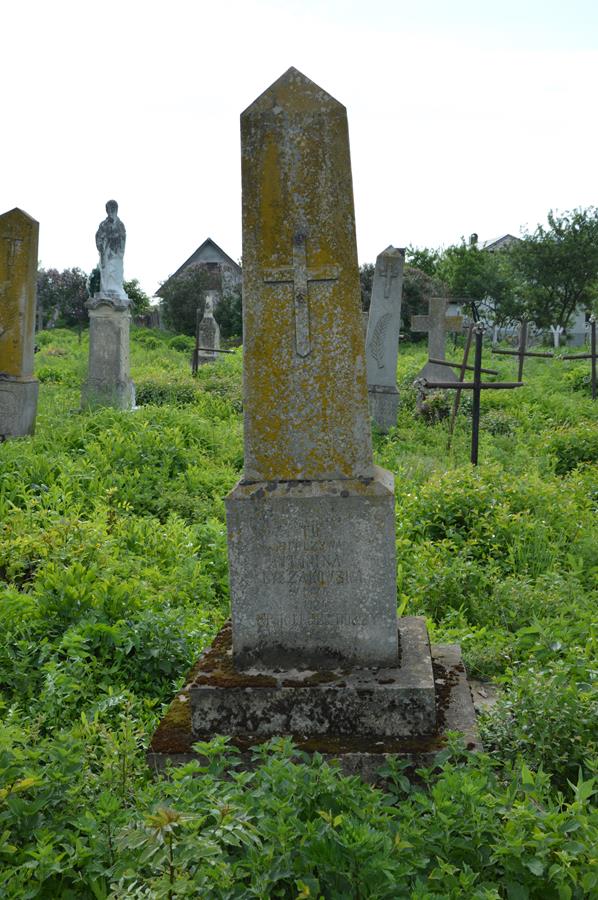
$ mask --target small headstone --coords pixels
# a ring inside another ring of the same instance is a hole
[[[403,274],[405,250],[389,246],[377,258],[374,274],[366,344],[367,377],[370,413],[375,424],[384,432],[396,424],[399,398],[396,380],[397,359],[401,320],[401,309]]]
[[[198,326],[197,337],[197,343],[198,351],[197,358],[200,365],[204,363],[213,362],[217,359],[218,354],[212,351],[220,349],[220,329],[214,317],[214,309],[219,295],[219,291],[206,291],[204,310],[203,316]]]
[[[101,223],[96,234],[96,245],[99,252],[100,290],[94,294],[86,304],[89,314],[89,360],[88,377],[82,389],[82,406],[112,406],[127,410],[134,406],[134,387],[130,377],[129,344],[130,318],[130,301],[123,287],[123,262],[126,239],[125,227],[118,216],[118,204],[112,199],[106,205],[107,218]]]
[[[447,316],[446,311],[449,300],[442,297],[432,297],[429,301],[429,310],[428,315],[416,315],[411,318],[411,331],[416,332],[428,332],[428,361],[418,374],[417,378],[425,378],[431,381],[458,381],[457,377],[452,370],[446,367],[436,365],[429,360],[434,359],[445,360],[446,333],[460,333],[463,326],[463,318],[459,315]]]
[[[0,216],[0,439],[34,434],[39,384],[33,375],[34,345],[36,310],[36,292],[39,224],[21,209],[16,208]]]
[[[550,326],[550,330],[553,336],[553,343],[554,349],[559,349],[560,345],[560,340],[562,333],[563,335],[564,330],[562,326],[558,325],[559,326]]]

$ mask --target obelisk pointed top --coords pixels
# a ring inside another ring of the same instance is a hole
[[[390,257],[402,257],[405,253],[405,248],[399,248],[393,246],[393,245],[389,245],[388,247],[379,254],[379,256]]]
[[[25,220],[26,222],[38,224],[36,220],[31,216],[20,208],[16,207],[0,215],[0,220],[5,220],[9,218],[13,219],[17,219],[19,218]]]
[[[251,104],[241,114],[242,119],[249,115],[264,112],[268,110],[276,111],[277,108],[283,109],[295,107],[305,111],[311,104],[322,110],[328,110],[334,107],[344,109],[343,105],[314,82],[297,69],[292,66],[274,82]]]

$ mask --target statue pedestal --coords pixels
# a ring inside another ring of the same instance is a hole
[[[129,343],[130,314],[129,310],[130,304],[129,298],[106,292],[96,294],[85,304],[89,311],[90,324],[89,341],[89,360],[88,377],[82,388],[82,406],[110,406],[122,409],[131,409],[134,405],[134,386],[130,376]]]

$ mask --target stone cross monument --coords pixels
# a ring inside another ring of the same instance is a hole
[[[30,435],[34,433],[39,385],[33,374],[39,224],[21,209],[16,208],[0,216],[0,439]]]
[[[429,301],[429,314],[412,316],[411,323],[412,332],[428,332],[428,361],[418,374],[417,378],[425,378],[431,381],[435,380],[444,381],[458,381],[457,377],[452,370],[447,367],[436,365],[429,360],[435,359],[445,360],[446,332],[461,332],[463,324],[463,319],[461,315],[447,316],[446,311],[448,300],[442,297],[431,297]]]
[[[118,204],[113,199],[106,204],[107,217],[100,225],[96,234],[96,245],[99,252],[100,288],[86,304],[90,318],[89,341],[89,360],[88,377],[82,389],[82,406],[112,406],[127,410],[134,406],[134,387],[130,377],[129,347],[130,311],[130,301],[123,287],[123,262],[126,238],[125,228],[118,216]]]
[[[383,432],[396,425],[399,397],[396,381],[397,358],[401,320],[401,307],[405,250],[389,246],[377,258],[374,273],[366,342],[367,381],[371,418]]]
[[[211,290],[205,292],[205,303],[203,316],[198,326],[197,337],[197,344],[198,350],[197,354],[198,364],[216,361],[217,353],[211,351],[220,349],[220,329],[214,317],[214,308],[219,296],[219,291]]]

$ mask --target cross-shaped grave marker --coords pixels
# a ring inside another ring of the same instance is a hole
[[[591,384],[592,400],[596,400],[597,390],[597,381],[596,362],[597,358],[596,337],[596,316],[592,315],[589,320],[590,326],[590,353],[580,354],[568,354],[561,357],[564,360],[591,359]]]
[[[492,353],[500,355],[509,355],[518,357],[518,381],[522,381],[525,357],[533,357],[554,358],[553,352],[527,351],[528,323],[526,320],[522,320],[520,325],[519,342],[517,350],[492,349]]]
[[[300,357],[307,357],[311,350],[309,303],[308,289],[310,282],[337,281],[339,276],[339,269],[337,265],[307,268],[306,234],[298,230],[293,237],[293,262],[292,267],[285,267],[264,270],[264,283],[272,283],[293,284],[294,292],[295,328],[296,350]]]
[[[465,389],[473,391],[472,425],[471,462],[474,466],[478,464],[480,409],[481,391],[485,389],[511,389],[523,386],[523,382],[494,382],[486,383],[481,381],[482,367],[483,334],[485,329],[482,323],[477,323],[471,327],[475,337],[475,352],[473,382],[431,381],[422,378],[423,387],[427,389],[455,389],[460,392]]]
[[[430,297],[429,302],[429,310],[427,315],[416,315],[411,318],[411,330],[415,332],[428,332],[428,360],[418,376],[420,378],[441,378],[448,373],[442,372],[442,366],[437,362],[445,360],[445,345],[447,332],[460,332],[463,324],[463,319],[461,315],[446,316],[446,308],[449,301],[443,297]],[[455,381],[457,377],[451,374]]]

